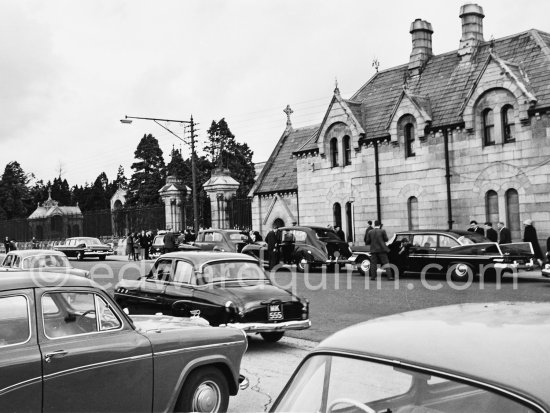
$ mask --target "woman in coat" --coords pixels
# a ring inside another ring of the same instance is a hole
[[[133,234],[131,233],[129,233],[126,239],[126,248],[125,252],[128,257],[128,260],[134,260],[134,256],[133,239]]]

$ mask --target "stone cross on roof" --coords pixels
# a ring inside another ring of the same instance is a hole
[[[287,103],[287,107],[282,111],[287,114],[287,127],[291,127],[292,126],[291,123],[290,116],[293,112],[293,111]]]

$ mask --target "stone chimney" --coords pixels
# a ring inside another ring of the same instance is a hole
[[[415,21],[411,23],[410,30],[412,37],[412,50],[408,67],[409,71],[412,76],[420,74],[423,67],[433,54],[432,49],[432,36],[433,32],[431,24],[428,22],[417,18]]]
[[[462,35],[460,42],[458,53],[461,58],[468,60],[471,56],[479,44],[484,41],[483,34],[483,21],[484,15],[482,7],[476,4],[466,4],[460,7],[460,17],[462,21]]]

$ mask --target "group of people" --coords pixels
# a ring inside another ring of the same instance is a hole
[[[150,248],[152,244],[154,236],[152,232],[143,230],[141,232],[129,233],[126,239],[126,255],[128,256],[128,260],[138,261],[142,259],[149,259]]]

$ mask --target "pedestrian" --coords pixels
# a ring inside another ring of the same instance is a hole
[[[142,230],[140,236],[139,240],[140,244],[140,248],[143,252],[143,259],[148,260],[149,258],[149,243],[147,235],[145,230]]]
[[[366,237],[366,244],[370,246],[371,261],[370,272],[370,279],[374,281],[377,277],[377,270],[378,264],[382,264],[382,268],[386,267],[386,272],[388,280],[393,280],[394,278],[392,270],[388,265],[389,265],[388,253],[390,250],[386,243],[388,239],[386,232],[382,228],[382,224],[377,220],[375,220],[374,227],[371,231],[369,231]]]
[[[258,242],[263,241],[263,239],[259,231],[253,231],[253,241],[257,243]]]
[[[175,236],[170,227],[164,237],[164,252],[167,253],[171,252],[176,251],[177,248]]]
[[[126,243],[125,252],[128,257],[128,261],[133,260],[135,259],[134,254],[133,237],[133,233],[128,233],[128,235],[126,239]]]
[[[267,254],[268,268],[271,270],[278,263],[277,244],[277,236],[276,232],[278,228],[276,224],[273,224],[272,229],[268,233],[265,238],[267,244],[267,248],[266,250]]]
[[[478,226],[478,224],[476,220],[472,220],[471,219],[469,229],[468,227],[467,231],[477,233],[483,236],[485,236],[485,231],[482,227]]]
[[[31,249],[39,249],[40,245],[39,241],[34,237],[33,237],[31,241]]]
[[[343,241],[345,241],[345,234],[341,228],[340,226],[335,226],[334,229],[336,233],[337,236]]]
[[[530,242],[532,246],[534,253],[535,258],[537,261],[540,267],[542,267],[542,261],[543,255],[539,244],[536,230],[531,219],[524,220],[524,231],[523,242]]]
[[[501,221],[497,223],[498,235],[498,243],[501,244],[508,244],[512,242],[511,233],[509,229],[505,226],[504,222]]]
[[[497,242],[498,240],[498,235],[496,231],[492,228],[492,223],[490,222],[485,222],[485,235],[487,239],[488,239],[492,242]]]
[[[283,260],[285,264],[292,264],[292,257],[294,250],[295,242],[295,238],[293,233],[288,229],[286,229],[283,235],[281,248],[282,250]]]
[[[372,231],[373,227],[372,226],[372,222],[373,221],[369,220],[367,221],[368,225],[365,232],[364,239],[365,245],[369,245],[367,243],[367,236],[370,231]]]
[[[17,242],[12,238],[9,243],[10,245],[9,247],[10,251],[14,251],[18,249],[17,246]]]
[[[137,233],[135,233],[133,238],[134,256],[134,260],[139,262],[141,253],[140,248],[140,234],[138,231]]]
[[[10,250],[10,241],[8,236],[6,236],[3,245],[4,243],[4,248],[6,253],[8,253]]]

